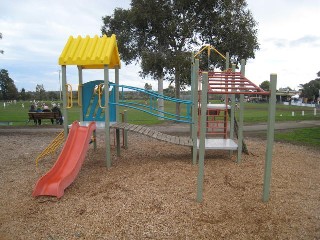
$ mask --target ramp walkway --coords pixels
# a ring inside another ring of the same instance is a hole
[[[158,140],[167,142],[172,143],[178,145],[189,146],[193,146],[193,142],[191,138],[187,137],[181,137],[170,135],[163,133],[160,132],[144,126],[131,124],[127,123],[115,123],[110,126],[111,128],[120,129],[126,130],[139,133]]]

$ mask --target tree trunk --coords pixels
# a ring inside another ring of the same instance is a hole
[[[175,77],[175,98],[180,99],[180,81],[178,76],[179,76],[177,69],[176,68]],[[179,120],[180,120],[180,103],[176,103],[176,116],[177,114],[176,119]]]
[[[163,115],[164,117],[164,112],[163,114],[164,108],[164,100],[161,98],[159,98],[158,101],[158,108],[159,112],[157,113],[161,116],[157,118],[159,119],[157,120],[164,120]],[[163,74],[162,76],[158,78],[158,92],[159,94],[163,95],[163,77],[164,79]]]

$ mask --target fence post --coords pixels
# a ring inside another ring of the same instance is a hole
[[[316,108],[314,108],[314,116],[316,116]]]

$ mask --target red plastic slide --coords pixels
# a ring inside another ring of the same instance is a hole
[[[85,158],[86,153],[89,147],[89,143],[91,138],[92,133],[96,128],[95,122],[91,122],[88,126],[80,126],[78,122],[74,122],[71,127],[68,137],[62,150],[56,162],[52,168],[43,176],[39,179],[36,185],[32,194],[34,196],[46,195],[49,196],[55,196],[58,198],[62,197],[66,188],[72,183],[77,176]]]

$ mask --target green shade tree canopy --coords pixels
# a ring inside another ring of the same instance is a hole
[[[123,9],[119,8],[115,9],[112,15],[103,17],[102,33],[107,35],[116,34],[118,41],[119,52],[122,60],[127,64],[138,61],[141,65],[141,76],[151,75],[155,80],[162,77],[175,83],[175,95],[179,99],[181,86],[190,84],[190,62],[191,52],[195,51],[205,44],[210,44],[223,53],[228,51],[234,63],[238,63],[242,59],[254,58],[254,51],[259,49],[257,38],[256,20],[254,20],[245,0],[196,0],[191,2],[187,0],[132,0],[130,9]],[[204,53],[202,62],[207,62],[204,66],[208,66],[207,61],[216,67],[220,67],[225,65],[223,59],[215,54],[210,54],[210,60]]]
[[[13,80],[9,77],[9,74],[7,70],[3,69],[1,69],[0,72],[0,100],[13,100],[18,99],[18,91],[15,85]]]
[[[266,91],[269,91],[270,83],[268,80],[266,80],[262,82],[259,86],[260,88]]]
[[[302,84],[300,85],[302,88],[301,96],[305,98],[308,98],[308,100],[317,101],[317,100],[320,96],[320,70],[317,74],[318,78],[315,79],[308,82],[309,83]]]

